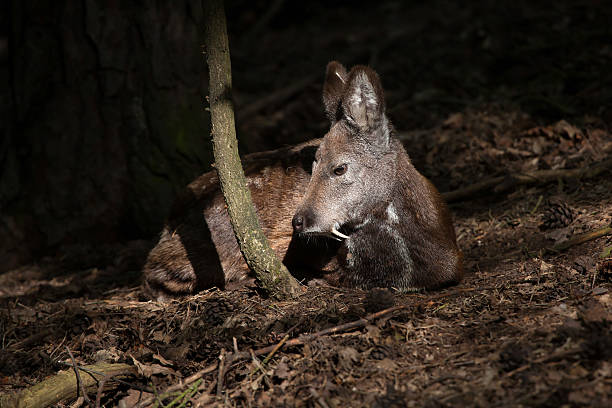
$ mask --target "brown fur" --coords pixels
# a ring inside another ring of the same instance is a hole
[[[145,285],[151,295],[155,296],[191,294],[208,287],[230,288],[252,281],[252,277],[240,251],[229,220],[224,200],[219,187],[216,172],[212,171],[204,174],[192,182],[175,202],[157,245],[150,251],[144,269]],[[337,244],[320,239],[314,239],[307,242],[292,241],[293,234],[291,220],[308,183],[310,167],[320,140],[314,140],[294,147],[249,155],[242,159],[249,187],[262,228],[274,251],[299,278],[314,277],[335,268],[333,255],[337,249]]]

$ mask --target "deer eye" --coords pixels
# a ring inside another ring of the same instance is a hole
[[[343,164],[341,165],[336,167],[333,171],[336,176],[340,176],[346,173],[347,169],[347,164]]]

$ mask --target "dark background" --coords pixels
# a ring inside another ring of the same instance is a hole
[[[201,1],[139,2],[58,0],[54,1],[3,1],[0,17],[0,71],[3,81],[0,110],[0,270],[7,270],[43,255],[52,255],[69,245],[98,244],[155,237],[177,192],[194,177],[209,169],[212,160],[206,103],[207,79],[203,53]],[[227,1],[226,6],[232,56],[238,134],[243,152],[257,151],[322,136],[327,126],[319,99],[325,64],[334,58],[348,65],[367,63],[379,72],[386,90],[389,114],[399,130],[428,129],[446,119],[450,113],[490,102],[515,106],[528,113],[536,124],[571,118],[577,124],[594,119],[608,126],[612,120],[612,5],[605,0],[546,2],[522,1],[425,2],[393,1],[308,1]],[[448,189],[445,175],[424,170],[442,190]],[[408,149],[417,160],[427,153],[417,143]]]

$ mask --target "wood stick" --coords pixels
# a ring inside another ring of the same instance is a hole
[[[604,236],[612,234],[612,226],[602,228],[575,236],[552,247],[547,249],[546,252],[560,252],[565,250],[569,248]]]
[[[29,346],[40,341],[53,332],[51,329],[44,329],[16,343],[9,345],[8,348],[10,350],[18,350]]]
[[[224,347],[223,349],[222,347],[219,357],[218,371],[217,386],[217,391],[216,389],[217,396],[221,396],[223,388],[223,382],[225,371],[225,365],[226,355]]]
[[[117,378],[113,378],[113,380],[119,383],[130,387],[130,388],[149,393],[153,393],[155,389],[144,386],[137,385]],[[93,377],[95,375],[104,377],[107,376],[107,382],[110,378],[110,376],[116,376],[116,374],[106,374],[101,371],[97,371],[87,367],[88,366],[76,366],[79,370],[89,374]],[[67,366],[68,367],[73,367],[73,365],[69,363],[62,361],[55,361],[55,363]]]
[[[98,390],[96,396],[95,404],[95,408],[100,408],[101,400],[101,399],[103,392],[104,386],[108,378],[106,375],[100,380],[98,387]]]
[[[465,198],[472,198],[475,194],[483,191],[488,190],[499,184],[503,182],[505,178],[504,176],[499,176],[480,181],[469,186],[462,188],[449,192],[441,193],[444,200],[449,203],[452,202],[459,201]]]
[[[75,399],[76,395],[77,379],[72,369],[61,371],[60,372],[31,387],[14,394],[6,395],[0,395],[0,407],[31,408],[40,408],[54,405],[64,400]],[[92,391],[96,390],[97,382],[105,376],[110,377],[118,376],[125,377],[136,374],[136,370],[134,366],[125,364],[118,364],[100,363],[100,364],[84,366],[83,369],[91,373],[96,372],[102,374],[93,374],[82,377],[82,383],[84,388]]]
[[[66,347],[65,347],[71,359],[73,366],[72,365],[77,381],[77,388],[79,388],[85,401],[91,406],[91,402],[88,396],[83,383],[80,376],[79,370],[77,366],[76,361],[73,354],[67,345]],[[78,397],[78,393],[77,391],[77,395]]]
[[[592,178],[611,168],[612,168],[612,159],[608,159],[583,168],[569,169],[541,170],[531,172],[511,174],[506,176],[500,176],[494,177],[480,181],[469,186],[441,194],[445,201],[449,202],[453,202],[471,198],[476,194],[484,191],[493,189],[494,192],[498,193],[519,185],[540,184],[556,181],[560,179],[585,178]]]

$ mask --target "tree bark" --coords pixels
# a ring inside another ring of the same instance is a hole
[[[41,408],[54,405],[61,401],[75,399],[78,391],[76,375],[72,368],[62,371],[31,387],[14,394],[10,394],[0,395],[0,407],[31,408]],[[110,379],[115,378],[123,378],[136,374],[136,370],[134,366],[120,363],[116,364],[106,363],[100,363],[82,367],[89,372],[85,375],[81,374],[81,381],[83,381],[83,387],[89,392],[95,393],[99,386],[99,382],[106,376]],[[109,381],[104,384],[109,388],[116,383]],[[100,373],[94,375],[92,372]]]
[[[231,95],[232,90],[231,79],[231,67],[223,0],[203,0],[206,50],[209,74],[209,97],[215,165],[233,229],[246,262],[255,273],[260,284],[273,298],[281,299],[298,295],[301,286],[291,275],[270,247],[257,218],[240,160],[238,152],[234,118],[234,111]]]
[[[198,50],[203,41],[201,0],[180,0],[169,2],[120,2],[60,0],[49,2],[32,2],[9,0],[0,2],[0,106],[0,261],[0,273],[43,256],[65,253],[63,246],[91,246],[97,250],[102,244],[153,236],[158,233],[175,197],[187,183],[208,170],[213,157],[211,144],[201,136],[209,132],[208,112],[202,112],[201,101],[208,92],[206,79],[202,74],[202,58]],[[70,259],[82,265],[83,257]]]

